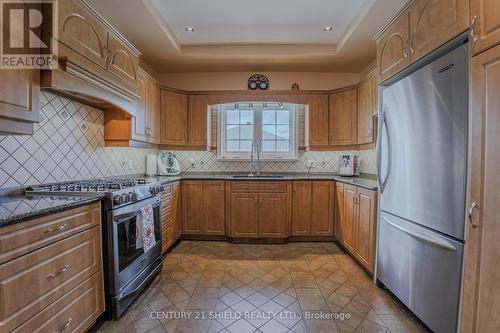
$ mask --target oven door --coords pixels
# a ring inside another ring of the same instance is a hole
[[[110,235],[112,238],[111,242],[112,248],[108,249],[112,254],[112,258],[110,262],[113,266],[113,273],[111,276],[112,283],[110,291],[112,295],[118,295],[123,289],[130,282],[156,259],[161,256],[161,225],[160,196],[158,195],[152,198],[124,207],[111,211],[112,232]],[[150,204],[153,206],[154,229],[155,245],[145,252],[141,240],[137,238],[139,228],[138,224],[142,222],[142,215],[141,208]]]

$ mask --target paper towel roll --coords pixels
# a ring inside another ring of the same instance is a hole
[[[157,173],[157,155],[151,154],[150,154],[146,156],[146,175],[150,176],[158,174]]]

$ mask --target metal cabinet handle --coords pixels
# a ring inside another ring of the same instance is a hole
[[[62,327],[58,330],[53,333],[59,333],[63,332],[66,328],[68,328],[72,320],[71,316]]]
[[[259,201],[260,207],[262,206],[263,202],[263,201],[262,197],[259,197]]]
[[[472,216],[474,208],[479,209],[479,208],[476,202],[474,201],[469,209],[468,213],[468,217],[472,227],[475,228],[476,228],[480,225],[474,223],[473,220]]]
[[[65,265],[62,269],[54,273],[49,274],[47,277],[47,279],[50,279],[65,272],[69,269],[69,265]]]
[[[255,207],[256,206],[258,205],[258,197],[255,197],[254,200]]]
[[[404,58],[407,58],[408,56],[407,49],[408,41],[403,45],[402,54]]]
[[[472,20],[471,26],[471,30],[470,33],[473,41],[475,44],[478,40],[478,38],[475,32],[475,27],[478,17],[476,16],[474,16]]]
[[[109,52],[108,54],[108,49],[105,47],[103,47],[102,50],[101,58],[106,62],[108,58]]]
[[[409,39],[408,43],[410,54],[413,54],[414,53],[413,42],[413,36]]]
[[[64,224],[52,229],[48,229],[44,232],[46,233],[49,233],[57,231],[61,231],[68,227],[68,224],[64,223],[66,224]]]

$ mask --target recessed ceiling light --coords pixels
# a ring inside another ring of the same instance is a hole
[[[328,32],[333,30],[333,27],[331,26],[326,26],[322,29],[326,32]]]
[[[186,27],[185,31],[186,30],[188,32],[193,32],[194,30],[194,28],[192,27]]]

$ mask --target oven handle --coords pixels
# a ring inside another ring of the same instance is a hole
[[[139,209],[140,210],[135,210],[131,212],[113,216],[113,221],[118,224],[119,224],[133,217],[141,214],[141,210]],[[161,205],[159,203],[157,204],[152,205],[153,209],[157,208]]]
[[[116,222],[117,221],[119,222],[128,219],[137,215],[141,213],[140,209],[146,205],[151,204],[153,208],[160,207],[160,199],[158,195],[156,197],[136,203],[132,205],[116,209],[112,211],[112,220]]]

